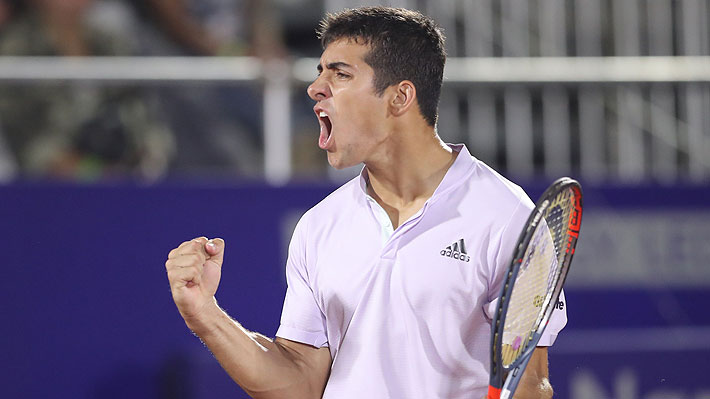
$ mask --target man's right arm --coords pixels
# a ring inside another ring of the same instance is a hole
[[[244,328],[219,308],[214,297],[220,279],[224,250],[224,241],[220,239],[210,241],[202,237],[184,243],[170,253],[166,266],[174,300],[188,327],[204,342],[227,372],[248,394],[256,399],[281,398],[286,397],[293,398],[314,399],[322,396],[329,373],[331,362],[329,350],[279,338],[273,340]]]

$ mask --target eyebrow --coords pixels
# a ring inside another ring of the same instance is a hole
[[[352,67],[351,65],[344,62],[337,61],[339,62],[333,62],[326,64],[326,68],[330,70],[348,68],[348,67]],[[323,70],[323,66],[320,64],[318,64],[317,69],[320,74]]]

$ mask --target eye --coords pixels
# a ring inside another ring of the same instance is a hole
[[[335,74],[337,78],[342,79],[346,79],[350,77],[351,76],[343,72],[339,71]]]

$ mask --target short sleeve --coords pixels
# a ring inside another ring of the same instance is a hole
[[[539,341],[538,342],[537,346],[553,346],[559,332],[563,329],[567,322],[566,303],[564,291],[562,289],[560,296],[550,317],[548,324]]]
[[[289,247],[286,269],[287,290],[282,311],[280,326],[276,334],[277,337],[303,343],[317,347],[327,346],[327,339],[325,317],[317,303],[309,278],[309,273],[306,256],[307,248],[307,213],[298,223],[292,237]]]

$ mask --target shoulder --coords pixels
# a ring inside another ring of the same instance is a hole
[[[352,213],[353,210],[360,209],[364,203],[365,199],[360,186],[360,177],[357,176],[336,189],[319,202],[304,213],[299,222],[302,229],[309,225],[312,228],[333,223],[345,215]]]
[[[484,205],[496,212],[508,213],[520,210],[528,213],[534,208],[534,204],[522,187],[508,179],[481,161],[476,160],[475,171],[467,184],[470,194],[476,196]]]
[[[360,188],[358,180],[354,179],[341,186],[305,212],[298,221],[293,231],[289,248],[291,252],[301,251],[302,256],[309,259],[308,265],[314,266],[317,256],[325,248],[330,247],[326,244],[331,241],[333,237],[349,237],[362,230],[353,227],[366,218],[361,217],[363,208],[362,204],[366,201]]]
[[[459,144],[450,144],[459,154],[444,180],[444,189],[440,193],[450,207],[453,202],[462,201],[463,208],[479,211],[485,209],[489,212],[508,212],[522,205],[532,210],[532,203],[522,188],[505,177],[482,161],[478,159],[469,152],[465,145]],[[449,190],[456,190],[455,194]]]
[[[360,176],[357,176],[339,187],[307,211],[307,214],[322,216],[330,216],[339,213],[343,210],[357,206],[361,204],[363,198],[363,194],[360,185]]]

